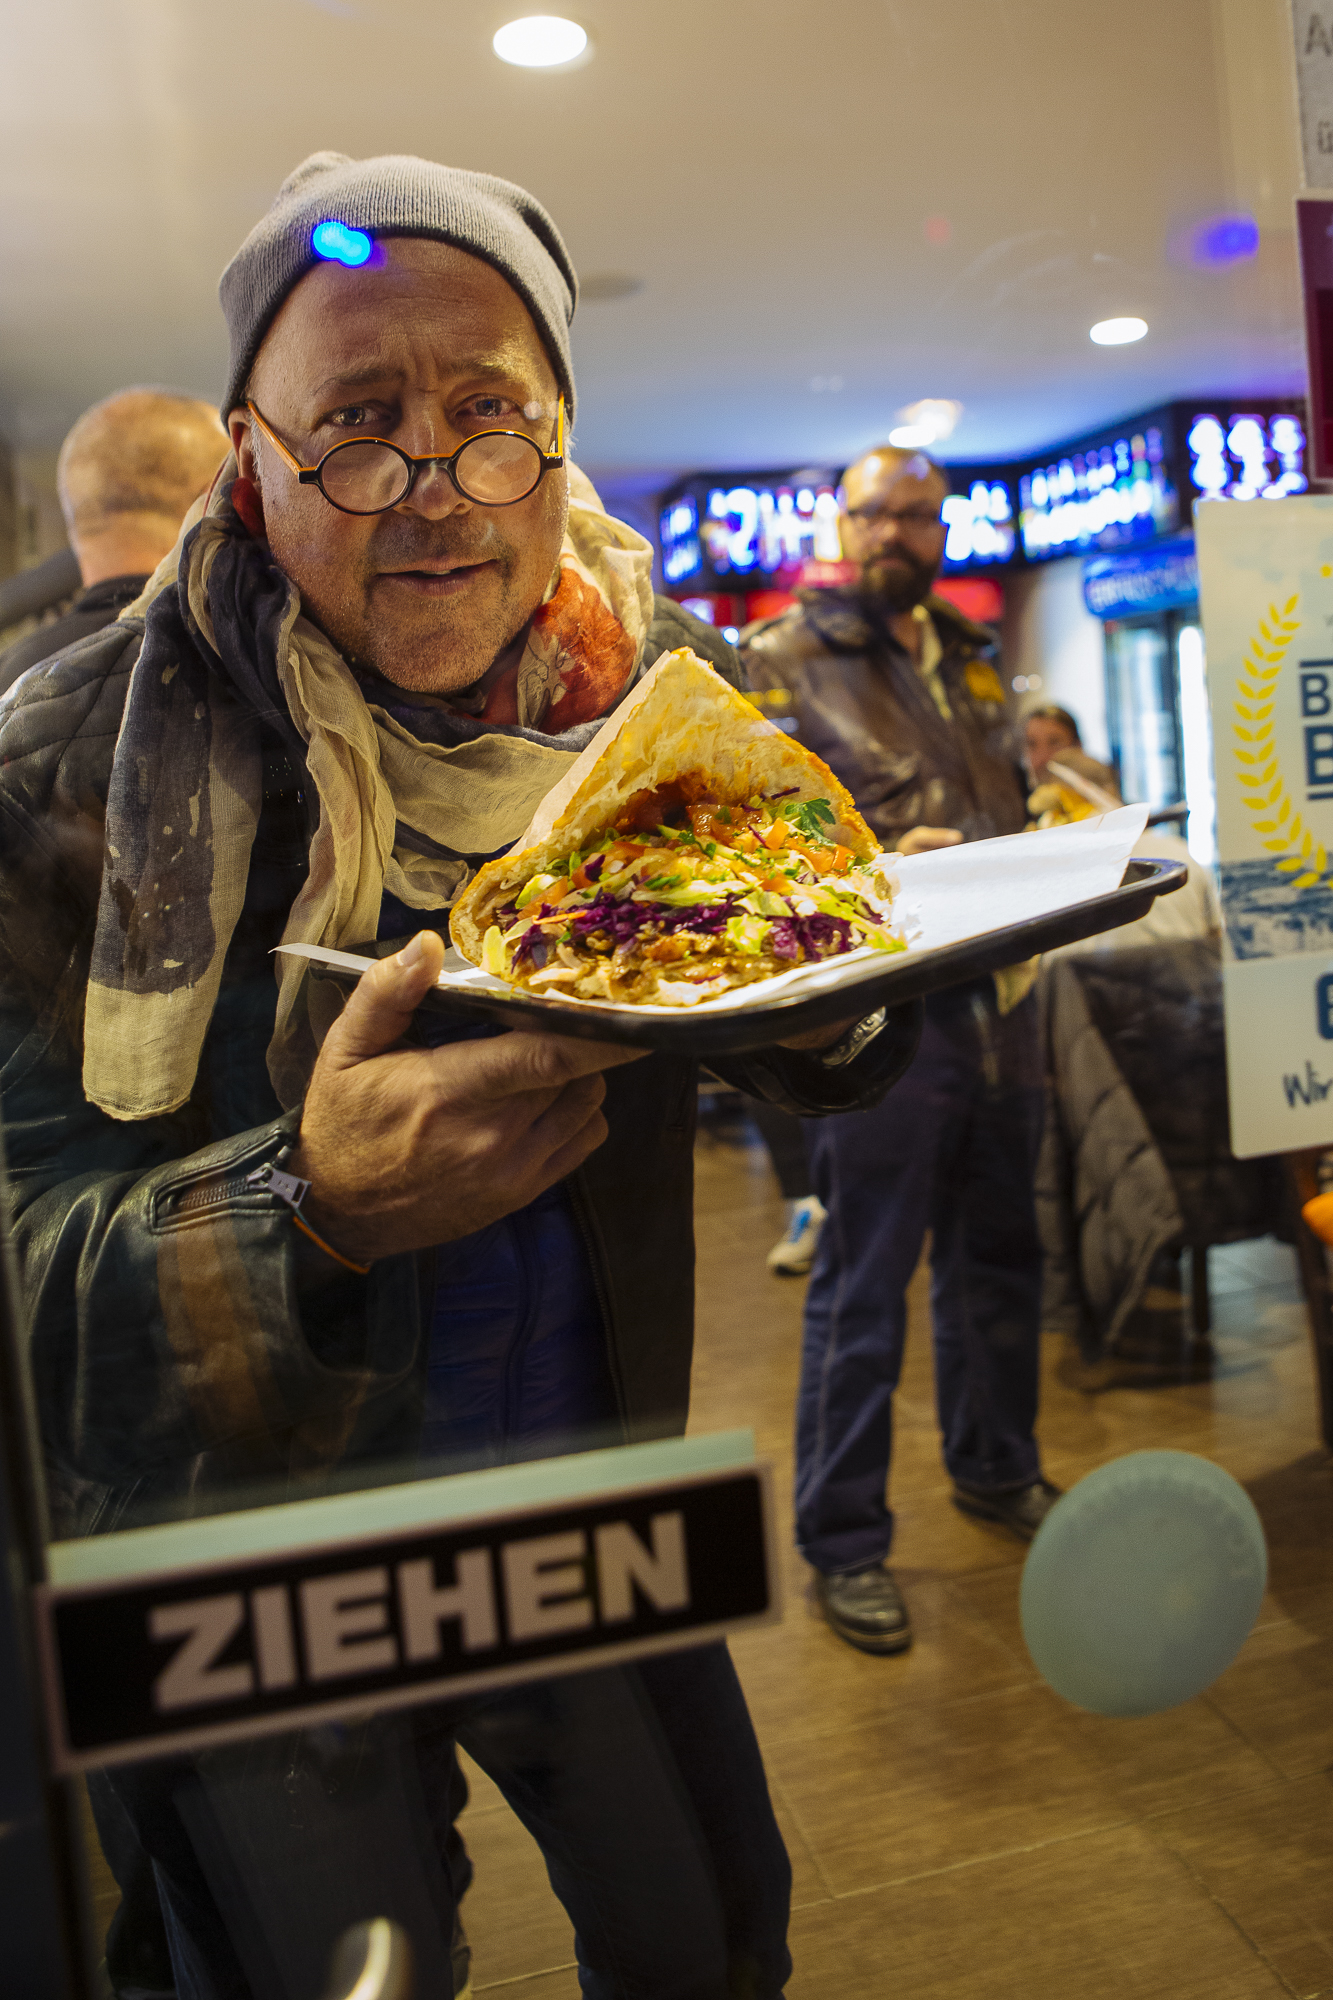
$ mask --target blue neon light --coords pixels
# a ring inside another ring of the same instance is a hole
[[[1214,217],[1199,226],[1194,233],[1191,246],[1192,260],[1199,265],[1221,267],[1252,258],[1258,253],[1260,242],[1259,226],[1252,216],[1242,213]]]
[[[317,224],[312,234],[312,248],[317,256],[327,261],[337,261],[349,267],[357,267],[366,263],[371,256],[373,245],[371,237],[364,231],[349,227],[338,221],[330,219]]]

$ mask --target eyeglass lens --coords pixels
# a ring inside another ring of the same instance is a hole
[[[323,462],[320,482],[330,502],[352,513],[372,513],[388,509],[403,499],[412,482],[411,462],[390,446],[371,440],[354,440],[335,448]],[[503,434],[483,434],[465,444],[458,457],[452,477],[461,492],[481,504],[509,504],[526,496],[537,485],[542,461],[540,449],[531,439]]]
[[[881,530],[891,524],[899,529],[923,529],[941,526],[941,516],[938,509],[923,508],[897,512],[884,509],[872,511],[852,510],[849,517],[864,529]]]

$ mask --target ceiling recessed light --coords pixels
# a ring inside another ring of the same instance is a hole
[[[644,279],[622,271],[591,272],[579,278],[579,303],[586,304],[617,301],[634,295],[643,289]]]
[[[923,448],[947,439],[953,432],[963,412],[963,405],[954,399],[925,398],[899,410],[900,427],[890,434],[890,443],[905,448]]]
[[[1090,327],[1089,336],[1094,343],[1101,345],[1114,345],[1127,344],[1142,339],[1148,332],[1147,321],[1135,316],[1108,318]]]
[[[532,67],[551,67],[571,62],[583,53],[588,43],[587,33],[578,23],[562,17],[539,15],[514,20],[499,29],[493,37],[493,50],[502,60],[514,65]]]

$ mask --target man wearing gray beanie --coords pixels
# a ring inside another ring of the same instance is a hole
[[[449,907],[485,857],[509,846],[610,710],[665,648],[687,642],[737,682],[731,648],[651,590],[651,548],[608,514],[567,456],[576,395],[568,345],[577,281],[556,226],[531,196],[503,181],[398,156],[359,162],[323,152],[298,167],[224,274],[231,456],[137,604],[113,626],[31,670],[0,718],[0,1062],[16,1248],[59,1536],[680,1433],[687,1408],[693,1299],[691,1152],[693,1063],[416,1009],[440,971]],[[462,1989],[450,1946],[469,1867],[453,1825],[461,1791],[456,1742],[488,1772],[536,1839],[573,1926],[585,1995],[777,2000],[791,1965],[784,1942],[790,1875],[748,1715],[725,1646],[719,1644],[93,1775],[91,1790],[109,1851],[139,1853],[160,1902],[177,1993],[201,2000],[313,1996],[344,1927],[387,1915],[410,1935],[419,2000]],[[814,1047],[777,1047],[723,1065],[735,1081],[808,1117],[876,1102],[902,1064],[891,1036],[827,1067]],[[216,1672],[270,1686],[288,1670],[260,1627],[238,1626]],[[346,1002],[282,945],[355,949],[379,958]],[[112,1986],[141,1990],[129,1913],[107,1944]],[[345,1609],[352,1648],[380,1614],[365,1603]],[[439,1611],[440,1645],[459,1645],[457,1617]],[[551,1605],[575,1587],[553,1569]]]

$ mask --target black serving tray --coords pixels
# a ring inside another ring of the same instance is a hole
[[[522,991],[457,993],[441,986],[430,989],[421,1004],[424,1010],[513,1026],[704,1057],[750,1051],[840,1021],[859,1018],[881,1006],[898,1007],[940,989],[971,981],[1044,952],[1108,931],[1142,917],[1158,896],[1181,889],[1188,876],[1184,863],[1132,856],[1117,890],[941,948],[857,962],[836,985],[809,996],[789,989],[731,1016],[685,1010],[670,1015],[563,1000]],[[335,967],[312,960],[312,973],[352,987],[372,958]]]

